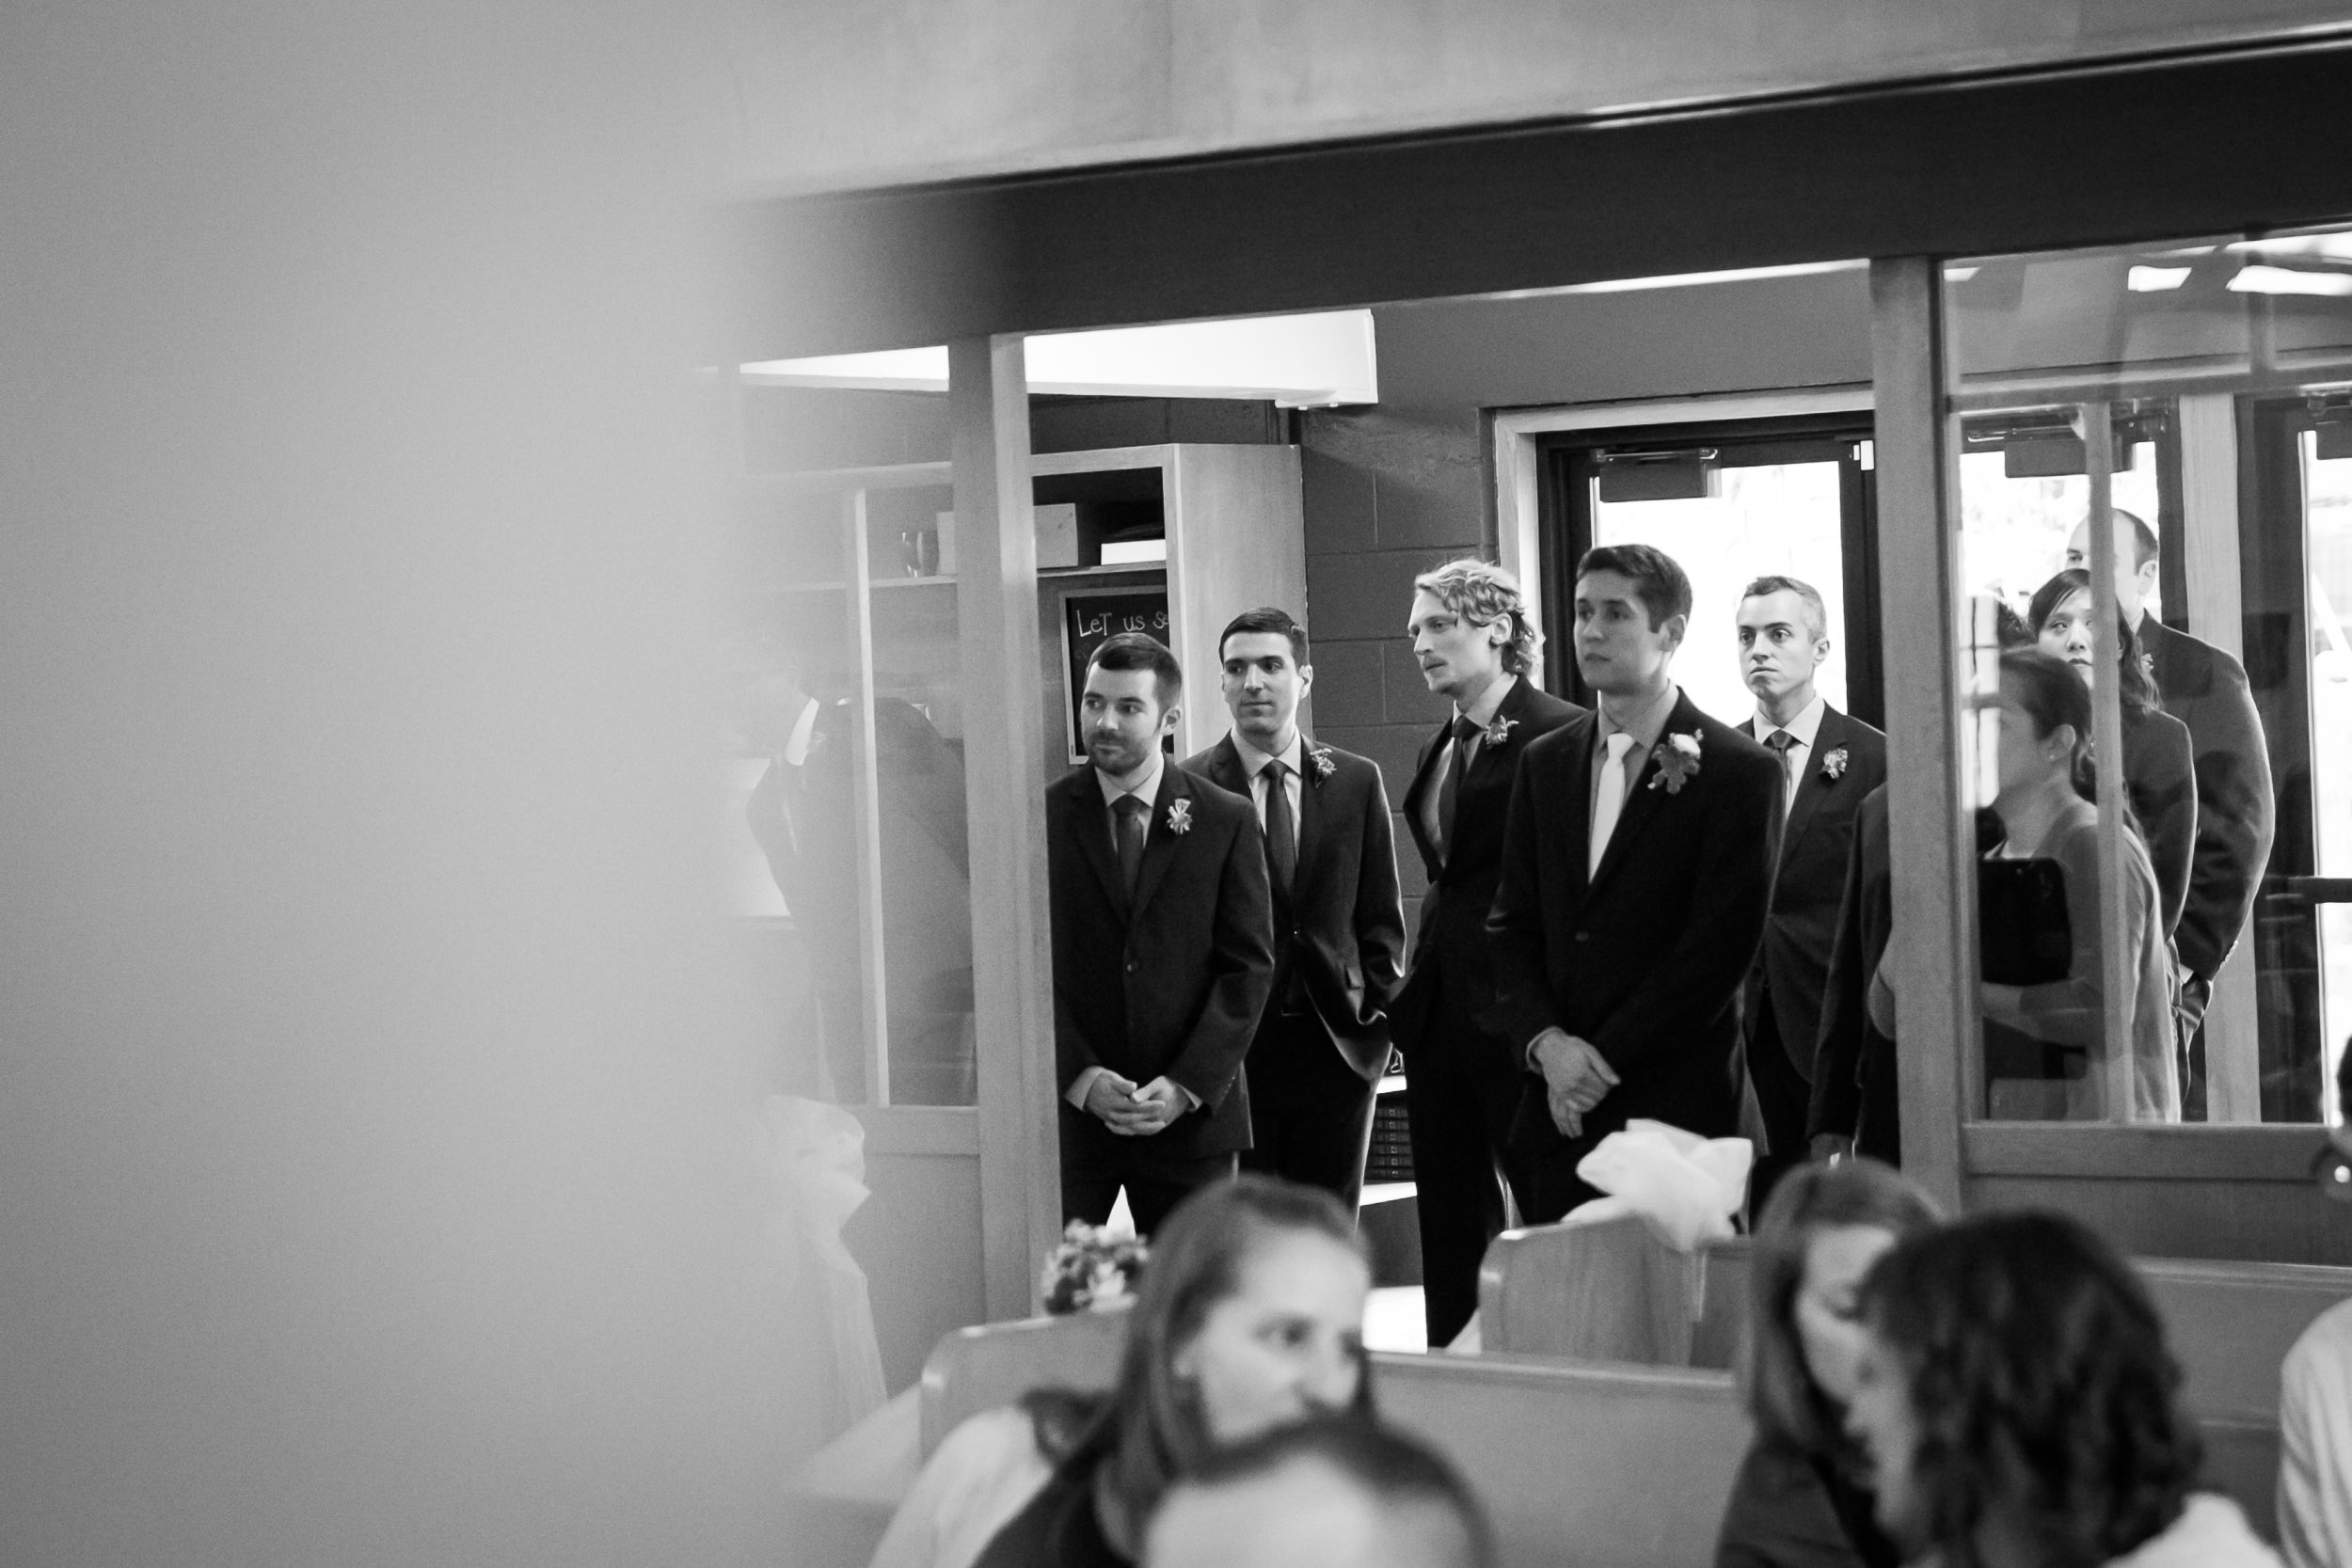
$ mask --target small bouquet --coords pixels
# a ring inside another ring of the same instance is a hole
[[[1148,1254],[1144,1243],[1134,1236],[1110,1234],[1106,1229],[1074,1219],[1066,1227],[1062,1241],[1047,1258],[1041,1279],[1045,1311],[1052,1315],[1065,1315],[1086,1310],[1101,1310],[1129,1303]]]

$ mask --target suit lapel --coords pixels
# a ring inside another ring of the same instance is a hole
[[[1662,782],[1652,787],[1659,778],[1659,766],[1654,748],[1633,781],[1599,866],[1592,879],[1590,892],[1603,887],[1630,853],[1635,839],[1670,797]],[[1698,734],[1697,716],[1687,696],[1680,693],[1658,739],[1661,746],[1674,733]],[[1706,766],[1702,753],[1701,769]]]
[[[1191,792],[1182,769],[1171,761],[1164,762],[1160,782],[1147,827],[1147,838],[1135,897],[1130,912],[1131,922],[1140,916],[1149,904],[1174,856],[1179,835],[1169,829],[1170,804],[1178,798],[1190,799]]]
[[[1582,743],[1575,749],[1576,761],[1564,805],[1571,831],[1572,849],[1569,880],[1576,901],[1581,901],[1590,889],[1590,840],[1593,799],[1592,783],[1594,750],[1599,741],[1597,713],[1571,721],[1583,726]]]
[[[1822,759],[1844,744],[1843,716],[1826,706],[1813,742],[1804,754],[1805,766],[1783,830],[1780,864],[1785,868],[1803,835],[1819,810],[1826,791],[1835,785],[1824,771]]]
[[[1097,772],[1089,765],[1084,788],[1073,793],[1067,808],[1070,814],[1069,830],[1103,888],[1110,908],[1125,915],[1129,904],[1116,861],[1109,813],[1104,803]]]

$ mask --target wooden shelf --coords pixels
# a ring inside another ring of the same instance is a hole
[[[1115,577],[1166,571],[1166,562],[1144,562],[1105,565],[1040,568],[1038,575],[1041,580]],[[949,574],[925,577],[875,578],[870,585],[876,590],[899,590],[954,586],[957,578]],[[755,593],[835,593],[843,591],[846,585],[838,580],[782,584]]]

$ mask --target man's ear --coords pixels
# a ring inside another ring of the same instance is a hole
[[[1670,650],[1677,648],[1687,633],[1688,618],[1687,614],[1677,614],[1667,618],[1661,629],[1666,646]]]
[[[1298,670],[1300,690],[1302,695],[1311,688],[1314,673],[1312,665],[1299,665]]]
[[[1164,708],[1157,734],[1172,734],[1181,719],[1183,710],[1180,704]]]

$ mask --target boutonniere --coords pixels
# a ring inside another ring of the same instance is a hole
[[[1310,746],[1307,751],[1307,757],[1316,780],[1327,780],[1336,772],[1336,761],[1328,748],[1321,746]]]
[[[1498,715],[1489,724],[1484,733],[1484,740],[1486,747],[1490,749],[1501,747],[1508,743],[1510,733],[1518,723],[1518,720]]]
[[[1171,832],[1180,836],[1189,832],[1191,825],[1191,802],[1188,798],[1181,796],[1172,800],[1168,809],[1167,826]]]
[[[1823,759],[1822,773],[1827,780],[1835,781],[1842,777],[1847,768],[1849,758],[1848,749],[1841,746],[1830,752]]]
[[[1678,794],[1690,779],[1700,771],[1701,743],[1696,733],[1677,733],[1666,736],[1654,749],[1653,755],[1659,764],[1659,770],[1646,786],[1655,790],[1663,784],[1670,796]]]

